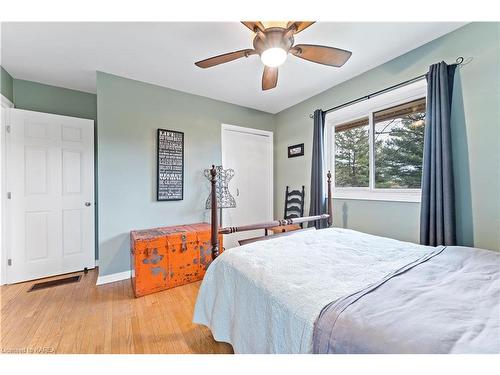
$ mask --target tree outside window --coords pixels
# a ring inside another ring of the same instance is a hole
[[[357,120],[348,123],[339,125],[335,129],[335,187],[369,187],[369,125],[368,117]]]

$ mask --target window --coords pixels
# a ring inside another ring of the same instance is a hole
[[[340,198],[415,201],[420,200],[426,104],[425,91],[425,82],[418,82],[408,87],[404,87],[331,113],[327,117],[328,128],[331,136],[329,145],[330,163],[334,178],[334,195]]]

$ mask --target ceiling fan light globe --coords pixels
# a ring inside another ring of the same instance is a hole
[[[261,60],[263,64],[269,67],[277,67],[281,65],[286,61],[287,57],[287,51],[281,48],[277,47],[271,47],[273,48],[269,48],[262,52],[261,56]]]

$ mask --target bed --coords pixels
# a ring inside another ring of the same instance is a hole
[[[220,256],[215,256],[201,285],[192,321],[210,328],[216,340],[230,343],[236,353],[500,353],[500,253],[491,251],[464,247],[429,247],[376,236],[341,228],[329,228],[320,230],[304,231],[281,237],[273,237],[224,251]]]

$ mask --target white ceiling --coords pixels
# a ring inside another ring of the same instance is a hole
[[[296,43],[323,44],[353,51],[351,59],[340,69],[312,63],[289,55],[288,59],[280,69],[277,89],[261,92],[261,78],[263,67],[258,56],[252,56],[208,69],[201,69],[194,66],[195,61],[223,53],[252,47],[253,33],[238,22],[216,22],[108,23],[2,23],[1,44],[1,64],[14,77],[89,92],[96,93],[96,71],[101,71],[216,99],[272,113],[276,113],[327,89],[379,65],[464,25],[464,23],[342,23],[318,22],[296,36]]]

